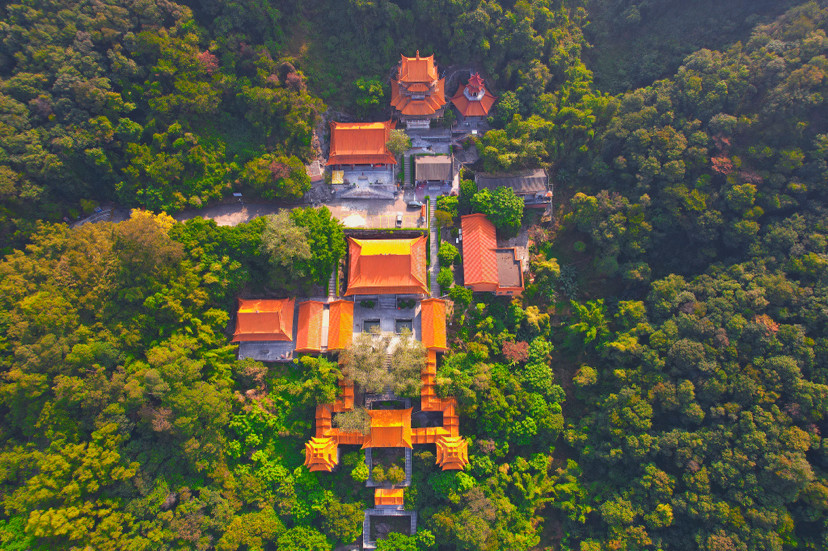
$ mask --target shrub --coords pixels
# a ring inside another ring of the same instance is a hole
[[[405,471],[400,466],[396,465],[390,466],[385,473],[385,480],[392,484],[399,484],[405,481]]]
[[[351,473],[351,476],[354,481],[359,483],[363,483],[367,481],[369,477],[369,471],[368,467],[364,461],[360,461],[354,468]]]
[[[455,304],[459,310],[463,310],[470,305],[473,297],[473,292],[468,288],[460,286],[453,286],[449,291],[449,297]]]
[[[371,479],[376,483],[382,483],[387,480],[385,468],[381,465],[378,464],[373,467],[371,471]]]
[[[447,267],[455,263],[459,260],[460,256],[459,250],[454,245],[444,242],[440,244],[438,255],[441,266]]]

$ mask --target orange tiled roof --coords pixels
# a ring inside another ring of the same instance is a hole
[[[332,471],[338,461],[337,444],[333,439],[328,437],[320,438],[313,437],[310,441],[306,443],[306,455],[304,464],[312,471]]]
[[[436,444],[437,454],[437,462],[442,468],[442,470],[461,470],[469,463],[468,454],[468,447],[465,440],[458,436],[456,437],[443,437],[437,440]]]
[[[390,132],[396,123],[390,120],[385,122],[373,122],[349,123],[331,122],[330,152],[327,165],[350,164],[396,164],[396,160],[393,154],[387,149],[386,145],[390,138]]]
[[[328,349],[330,351],[346,349],[352,344],[353,329],[353,319],[354,305],[353,301],[338,300],[330,303],[329,308]]]
[[[432,298],[421,301],[421,329],[422,341],[427,350],[432,350],[447,351],[446,332],[446,303],[439,299]]]
[[[322,328],[322,323],[324,308],[324,303],[317,301],[307,301],[299,304],[298,311],[298,322],[296,342],[296,352],[321,352]]]
[[[445,94],[444,89],[445,79],[438,79],[433,88],[429,87],[430,92],[418,92],[418,94],[424,94],[424,99],[414,99],[409,92],[416,92],[410,86],[402,93],[400,85],[397,81],[392,80],[391,85],[392,95],[390,104],[404,115],[411,116],[427,116],[432,115],[445,105]]]
[[[480,100],[471,100],[463,93],[466,87],[460,86],[455,95],[450,99],[461,114],[465,117],[480,117],[487,116],[496,99],[487,89],[483,88],[484,94]]]
[[[315,414],[316,436],[320,438],[323,437],[330,436],[329,432],[332,430],[332,413],[330,404],[321,404],[316,406]]]
[[[480,77],[479,73],[476,72],[471,74],[466,87],[472,95],[477,95],[480,90],[484,88],[484,80]]]
[[[375,488],[375,507],[390,506],[402,506],[404,503],[404,488]]]
[[[370,434],[363,444],[362,448],[377,447],[403,447],[412,448],[411,427],[411,417],[412,407],[404,410],[368,410],[371,420]]]
[[[345,379],[340,379],[338,383],[342,390],[342,395],[335,400],[331,407],[332,412],[339,413],[352,410],[353,409],[355,394],[354,386],[353,382],[348,381]]]
[[[421,57],[418,50],[416,56],[411,58],[401,55],[401,60],[398,79],[402,82],[430,82],[437,79],[438,75],[436,67],[434,63],[434,56]]]
[[[268,300],[251,300],[239,299],[239,307],[237,317],[236,329],[232,342],[261,341],[293,341],[293,333],[294,299]]]
[[[497,245],[494,225],[482,214],[473,214],[460,217],[463,239],[463,260],[464,284],[476,291],[496,291],[498,284],[498,275],[495,249]]]
[[[362,239],[348,238],[349,246],[349,267],[348,286],[345,296],[358,294],[428,294],[427,285],[427,274],[425,254],[426,238],[422,236],[411,239]]]

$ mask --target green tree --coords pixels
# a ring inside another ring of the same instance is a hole
[[[448,267],[458,262],[460,258],[459,250],[453,244],[446,242],[442,242],[439,247],[438,252],[438,258],[441,265]]]
[[[390,355],[390,371],[395,393],[402,396],[415,397],[419,395],[421,387],[420,375],[426,364],[426,350],[422,342],[416,339],[410,330],[405,329],[400,333],[399,338]]]
[[[358,432],[364,434],[368,434],[370,430],[370,417],[366,409],[362,407],[354,407],[352,410],[338,413],[333,417],[333,425],[346,432]]]
[[[327,506],[322,515],[323,520],[322,523],[323,532],[333,541],[337,541],[346,544],[354,542],[362,534],[362,525],[364,518],[363,504],[359,503],[342,503],[334,499]]]
[[[332,216],[328,208],[323,206],[319,208],[298,208],[291,211],[291,218],[296,225],[307,230],[308,241],[311,252],[311,257],[303,268],[305,276],[316,285],[325,286],[330,276],[338,267],[338,262],[345,256],[346,244],[342,223]]]
[[[298,526],[288,530],[278,537],[276,544],[277,551],[329,551],[331,547],[327,539],[323,534],[312,528],[302,526]]]
[[[382,104],[384,96],[384,92],[382,84],[379,80],[361,77],[354,81],[356,92],[355,98],[356,104],[360,112],[365,115],[369,114],[378,108]]]
[[[391,387],[394,382],[389,371],[385,366],[391,336],[377,333],[362,332],[356,335],[351,347],[342,351],[340,355],[343,375],[361,386],[366,392],[377,393],[384,392],[386,388]]]
[[[396,129],[391,129],[389,140],[386,144],[386,146],[390,152],[397,156],[401,155],[411,148],[411,140],[404,130]]]
[[[309,229],[295,223],[287,211],[280,211],[280,213],[266,217],[265,225],[261,238],[261,250],[275,268],[273,279],[284,284],[291,280],[299,279],[309,276],[303,269],[312,258],[312,253],[309,241]]]
[[[445,266],[440,268],[437,279],[437,284],[440,286],[441,290],[447,290],[453,285],[454,281],[454,275],[451,268]]]
[[[517,234],[520,227],[523,215],[524,203],[522,199],[516,195],[510,187],[497,187],[494,192],[484,189],[475,193],[471,200],[472,211],[485,214],[497,228],[511,234]]]

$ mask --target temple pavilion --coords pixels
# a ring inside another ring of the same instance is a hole
[[[397,75],[391,82],[391,105],[395,108],[400,119],[405,122],[408,128],[429,128],[430,119],[441,116],[446,104],[444,88],[445,78],[440,78],[434,60],[434,56],[421,57],[418,50],[415,57],[407,57],[402,54]]]
[[[487,117],[496,99],[486,88],[483,80],[478,73],[472,73],[466,85],[459,87],[456,94],[450,99],[463,118],[482,117]]]

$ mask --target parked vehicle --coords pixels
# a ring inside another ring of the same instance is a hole
[[[407,203],[408,208],[414,209],[416,208],[420,208],[424,205],[423,204],[422,202],[416,200],[412,200]]]
[[[401,229],[403,220],[403,215],[402,213],[398,213],[396,217],[396,227]]]

